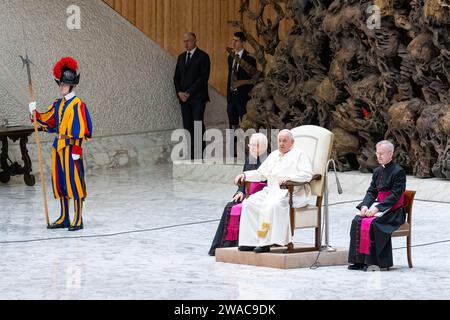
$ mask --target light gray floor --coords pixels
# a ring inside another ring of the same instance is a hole
[[[371,299],[450,299],[450,242],[413,248],[414,269],[407,268],[405,239],[394,239],[394,250],[395,268],[390,272],[352,272],[343,267],[332,267],[316,269],[281,270],[217,263],[207,253],[224,205],[236,189],[232,185],[171,181],[171,166],[159,166],[154,168],[113,171],[89,175],[87,180],[89,196],[86,206],[85,230],[74,234],[65,230],[49,231],[45,229],[40,187],[30,188],[18,183],[0,186],[0,299]],[[414,208],[414,246],[450,239],[450,204],[416,202]],[[334,205],[330,208],[332,245],[347,247],[350,222],[355,212],[354,203]],[[360,198],[347,193],[341,196],[331,194],[330,203],[354,200]],[[296,242],[312,242],[312,233],[307,230],[296,235]],[[48,197],[52,220],[58,216],[59,203]]]

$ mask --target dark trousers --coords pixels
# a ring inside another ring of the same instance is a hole
[[[246,110],[246,102],[242,101],[238,96],[236,92],[232,92],[229,97],[229,101],[227,103],[227,112],[229,120],[229,125],[231,130],[234,126],[238,126],[240,122],[243,118],[247,111]]]
[[[181,109],[184,129],[188,131],[190,135],[190,159],[203,159],[203,151],[205,147],[205,143],[203,141],[203,136],[205,132],[204,117],[205,109],[206,105],[206,101],[202,100],[189,100],[186,102],[181,104]],[[199,136],[197,141],[195,141],[194,128],[194,121],[201,121],[201,138],[199,132],[197,133]],[[195,154],[195,145],[199,146],[197,153],[200,154]]]

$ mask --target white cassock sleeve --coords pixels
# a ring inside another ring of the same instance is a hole
[[[272,154],[269,155],[269,156],[260,166],[257,170],[248,171],[244,172],[246,181],[251,182],[259,182],[268,180],[268,177],[267,179],[270,163],[271,163],[273,158]]]
[[[298,158],[296,170],[294,171],[292,176],[289,176],[290,180],[294,182],[310,182],[313,176],[313,170],[311,161],[307,155],[302,152],[301,152]]]

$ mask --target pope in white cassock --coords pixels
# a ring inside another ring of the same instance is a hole
[[[302,182],[309,182],[313,176],[311,159],[298,147],[294,147],[295,141],[294,137],[289,130],[282,130],[278,136],[279,149],[271,153],[257,170],[244,172],[235,178],[235,183],[241,183],[245,181],[254,182],[267,181],[267,187],[261,191],[251,196],[243,202],[240,224],[239,239],[239,251],[252,251],[256,253],[269,252],[271,245],[287,246],[292,240],[289,211],[288,190],[279,187],[287,181]],[[309,185],[294,188],[293,207],[298,208],[307,206],[311,196],[311,191]]]

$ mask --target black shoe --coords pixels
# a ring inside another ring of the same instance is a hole
[[[367,268],[365,264],[353,264],[348,266],[348,270],[362,270],[366,271],[366,267]]]
[[[235,247],[234,242],[235,241],[226,241],[223,243],[223,247],[226,248]]]
[[[62,224],[58,224],[54,223],[49,225],[48,224],[47,229],[59,229],[68,228],[69,226],[70,225]]]
[[[270,246],[265,246],[261,247],[260,246],[256,247],[253,251],[258,254],[259,253],[265,253],[270,252]]]
[[[70,226],[68,229],[68,231],[72,231],[70,232],[81,230],[83,229],[83,225],[77,227],[73,226]]]
[[[241,251],[253,251],[255,248],[256,247],[244,246],[239,246],[238,250]]]

